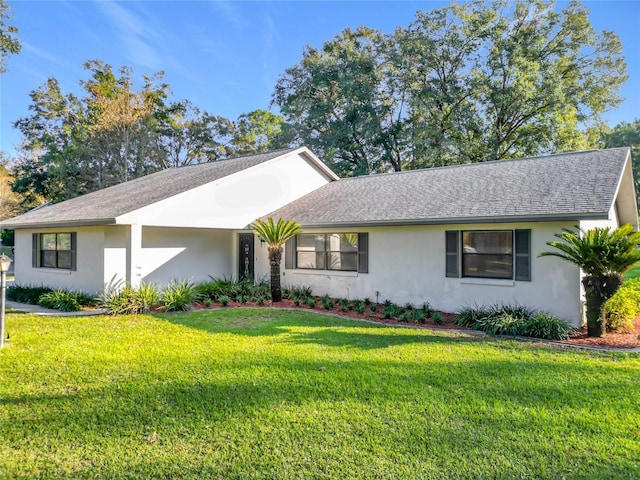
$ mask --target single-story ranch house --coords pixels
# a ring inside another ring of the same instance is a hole
[[[15,229],[15,281],[24,284],[43,284],[95,293],[120,282],[168,284],[172,279],[206,280],[210,277],[268,278],[267,248],[247,227],[257,217],[295,219],[304,231],[286,244],[282,272],[283,285],[313,286],[315,294],[417,304],[429,301],[434,308],[452,312],[466,305],[514,302],[545,310],[580,325],[582,301],[579,269],[559,258],[538,256],[563,228],[630,225],[639,226],[629,148],[616,148],[340,179],[308,149],[303,147],[166,170],[53,205],[41,207],[2,223],[1,228]]]

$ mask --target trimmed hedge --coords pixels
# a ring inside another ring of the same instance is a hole
[[[625,281],[615,294],[607,300],[604,306],[606,319],[607,329],[612,330],[627,328],[633,327],[633,322],[636,317],[640,315],[640,277]]]

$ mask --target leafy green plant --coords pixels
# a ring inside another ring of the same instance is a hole
[[[194,284],[188,280],[183,280],[181,281],[174,281],[162,291],[160,298],[160,305],[167,311],[185,311],[190,309],[192,305],[198,298],[198,293]]]
[[[209,298],[205,298],[203,301],[203,305],[208,308],[209,306],[210,308],[212,304],[212,300]]]
[[[560,340],[567,337],[573,329],[566,321],[554,316],[517,304],[512,305],[506,304],[496,304],[491,306],[467,307],[459,311],[456,324],[465,327],[483,331],[487,333],[499,335],[522,335],[531,337]]]
[[[466,328],[479,329],[480,320],[490,315],[492,313],[487,308],[482,306],[478,307],[465,307],[459,311],[458,310],[457,316],[455,321],[456,325]]]
[[[38,304],[39,297],[43,294],[53,292],[53,289],[42,285],[37,286],[35,285],[27,285],[15,284],[7,288],[6,293],[6,298],[9,300],[33,305]]]
[[[524,330],[522,334],[530,337],[554,340],[562,340],[567,338],[574,329],[565,321],[555,316],[542,312],[538,312],[525,321]]]
[[[325,310],[329,310],[333,309],[334,305],[332,300],[328,295],[324,295],[321,299],[321,303],[322,305]]]
[[[230,298],[229,297],[225,295],[221,295],[218,299],[222,306],[226,306],[229,304],[230,300]]]
[[[611,330],[629,328],[633,326],[633,321],[640,313],[640,278],[637,278],[625,281],[618,291],[604,303],[604,308],[607,324],[607,328]]]
[[[124,286],[116,285],[105,290],[99,297],[99,303],[108,313],[113,315],[136,314],[142,313],[159,304],[159,295],[157,286],[151,284],[143,283],[137,288],[132,287],[128,282]]]
[[[364,314],[365,307],[366,306],[361,303],[361,304],[356,305],[355,308],[356,313],[360,314]]]
[[[425,316],[424,312],[420,309],[414,309],[409,312],[410,317],[410,321],[411,320],[418,323],[424,323],[425,321]]]
[[[270,282],[272,301],[277,302],[282,300],[281,282],[280,275],[280,266],[282,257],[283,247],[287,240],[302,231],[300,224],[292,220],[288,220],[278,219],[276,223],[271,217],[265,221],[261,219],[255,220],[250,226],[260,239],[264,240],[267,244],[268,255],[270,267]]]
[[[256,299],[256,303],[261,306],[265,304],[265,297],[263,296],[258,296]]]
[[[432,313],[431,317],[435,325],[441,325],[444,323],[444,319],[442,315],[438,312],[433,312],[435,313]]]
[[[640,232],[636,232],[633,226],[626,224],[614,230],[608,227],[604,228],[595,228],[587,231],[566,229],[555,235],[559,240],[546,243],[555,250],[543,252],[538,256],[555,256],[576,265],[586,273],[582,281],[585,291],[588,336],[604,336],[606,331],[606,318],[601,318],[604,304],[618,289],[622,283],[623,273],[632,268],[640,259]]]
[[[308,296],[305,301],[305,303],[308,307],[313,308],[316,306],[316,298],[312,296]]]
[[[372,314],[376,314],[378,310],[378,305],[374,303],[372,303],[369,305],[369,309]]]
[[[401,314],[399,311],[397,306],[390,302],[387,306],[385,301],[385,306],[383,310],[383,318],[387,319],[391,319]]]
[[[422,310],[427,318],[431,318],[434,313],[434,309],[431,306],[429,302],[425,302],[422,306]]]
[[[38,304],[46,308],[55,309],[66,312],[78,311],[82,308],[77,298],[77,292],[69,291],[61,289],[58,289],[51,292],[44,293],[39,297]]]

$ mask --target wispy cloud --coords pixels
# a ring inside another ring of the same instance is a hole
[[[236,6],[233,1],[221,0],[212,0],[211,4],[216,12],[222,16],[224,21],[226,21],[232,24],[235,29],[243,29],[249,26],[249,24]]]
[[[102,1],[97,4],[108,20],[113,26],[118,35],[118,39],[126,51],[128,58],[135,64],[151,69],[155,70],[164,68],[166,64],[163,60],[160,50],[157,46],[158,41],[161,36],[157,29],[151,27],[148,18],[144,19],[138,16],[132,11],[112,1]]]
[[[262,41],[262,58],[263,74],[262,76],[263,86],[268,90],[272,89],[277,75],[278,44],[280,39],[280,33],[272,16],[268,14],[264,17],[265,26],[261,33]]]

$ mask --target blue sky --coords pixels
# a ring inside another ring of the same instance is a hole
[[[300,61],[305,44],[319,46],[345,28],[363,25],[389,32],[412,21],[416,10],[429,10],[451,4],[445,1],[195,1],[125,1],[117,2],[8,0],[23,48],[22,53],[7,60],[8,71],[0,76],[0,150],[12,153],[20,140],[19,133],[10,126],[17,119],[28,115],[29,93],[51,77],[58,79],[65,92],[80,93],[79,81],[88,77],[81,64],[90,59],[100,59],[117,69],[124,64],[133,67],[135,78],[162,70],[166,73],[165,80],[171,87],[174,99],[189,99],[196,106],[211,113],[234,119],[241,113],[268,108],[274,85],[282,71]],[[583,1],[591,13],[591,22],[598,31],[605,29],[615,31],[622,39],[630,77],[622,91],[626,100],[621,107],[604,116],[611,124],[640,118],[640,0]],[[561,8],[567,2],[557,2]]]

